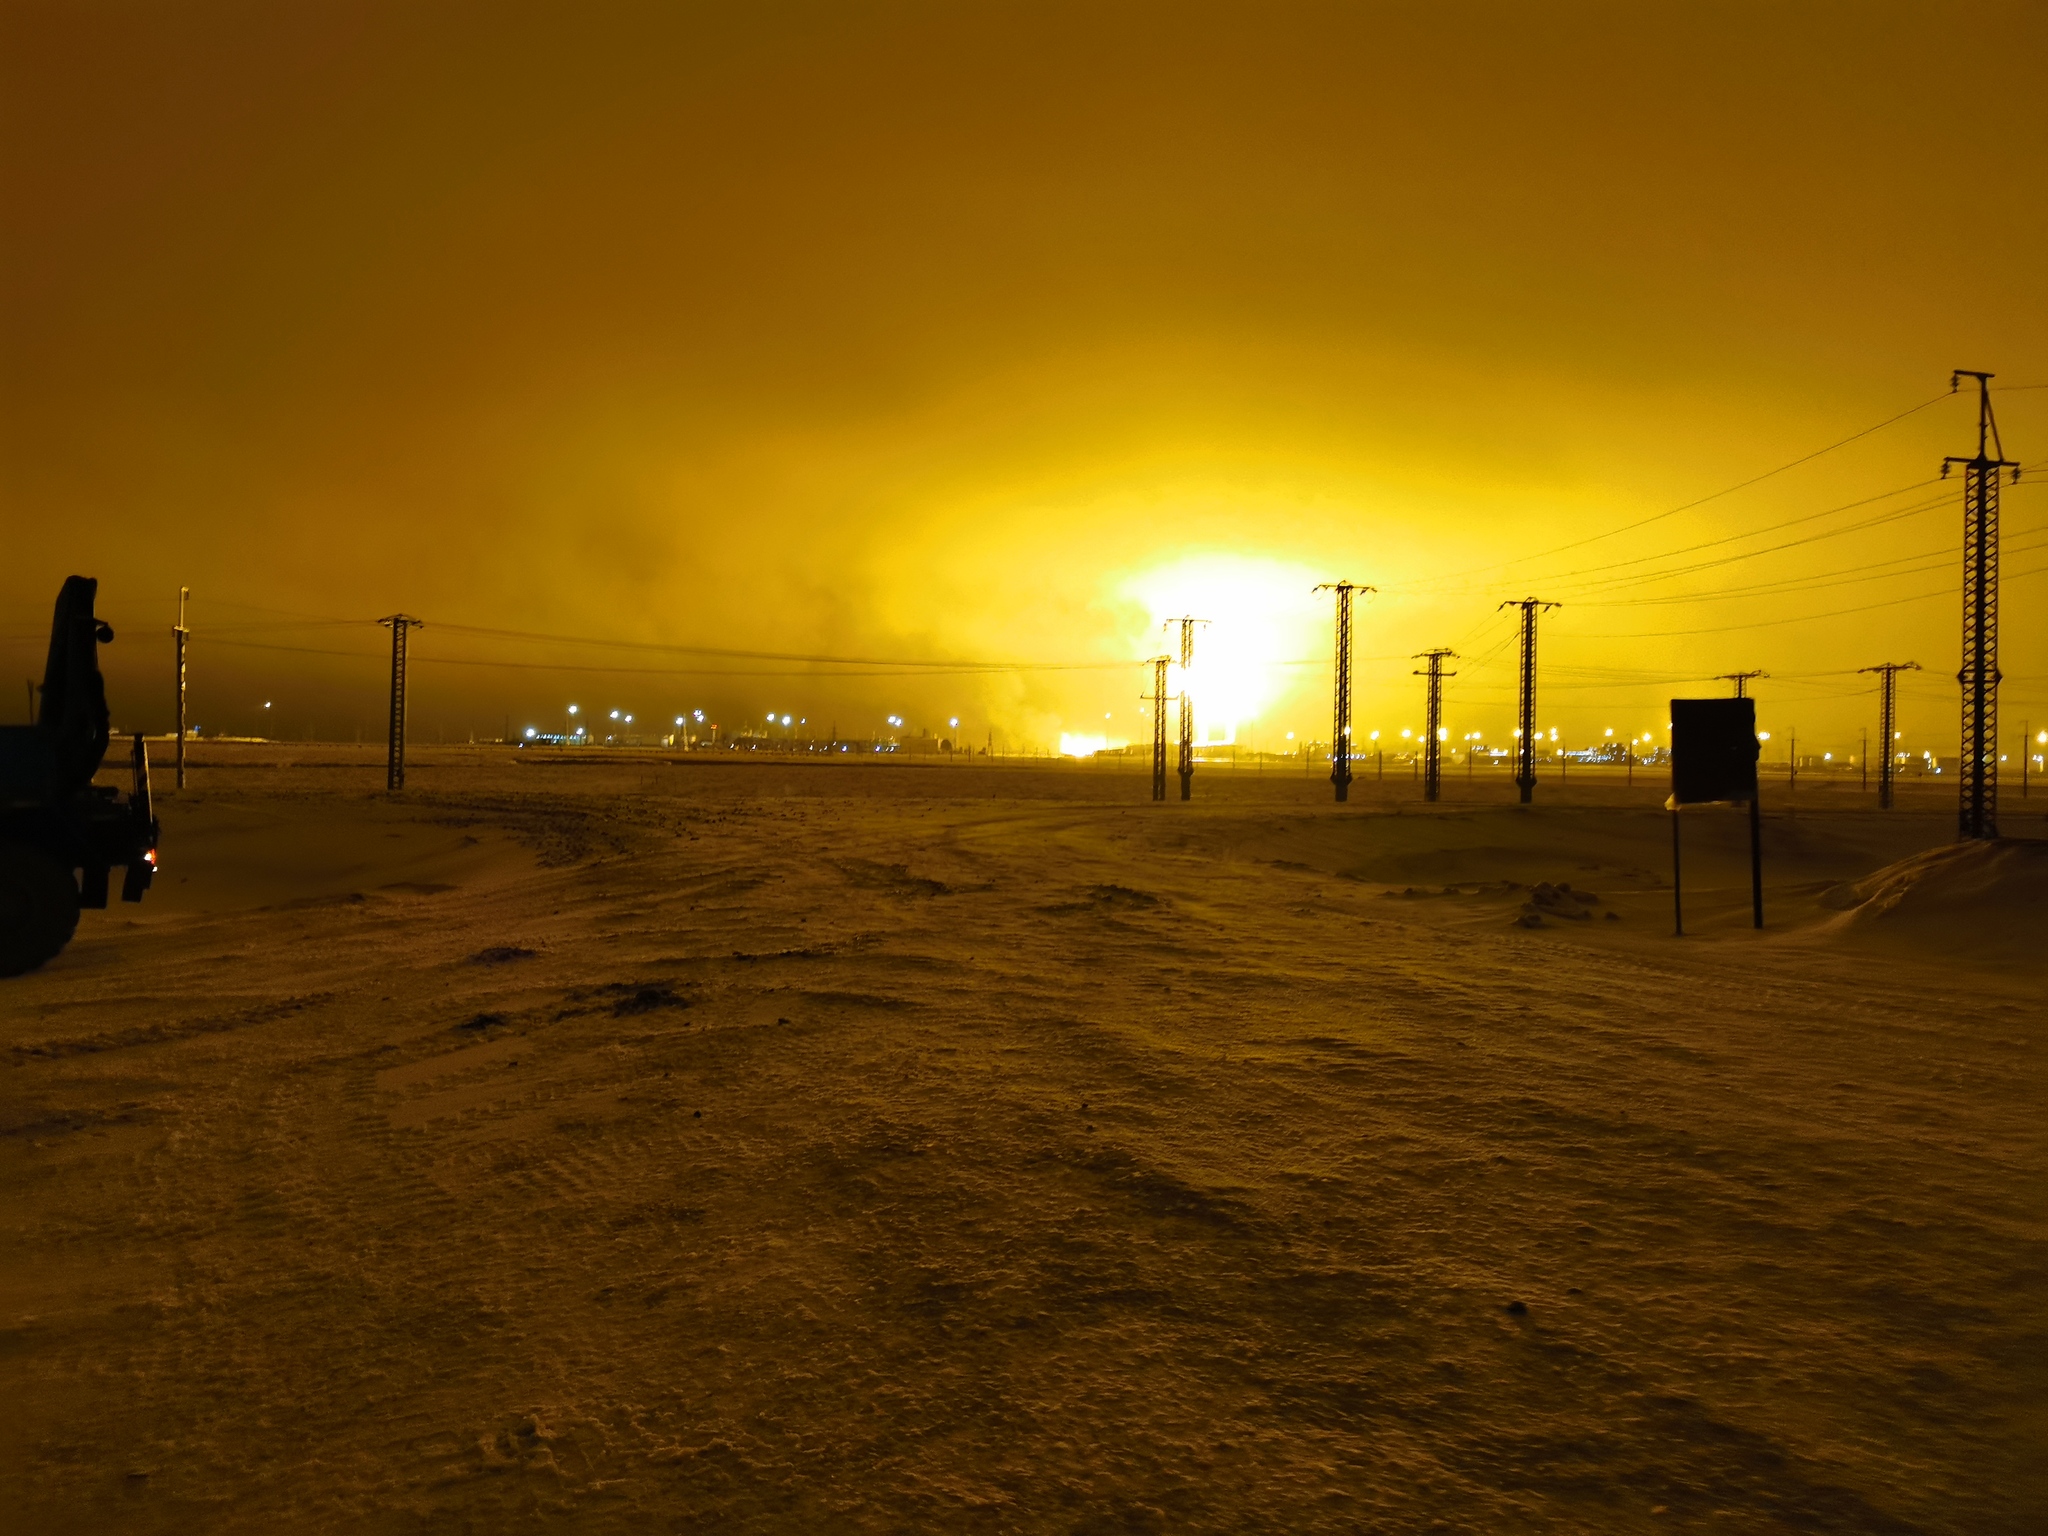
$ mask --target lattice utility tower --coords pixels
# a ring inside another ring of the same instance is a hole
[[[1167,765],[1167,684],[1171,657],[1163,655],[1152,659],[1151,664],[1154,672],[1152,697],[1153,731],[1152,794],[1153,801],[1164,801],[1166,797]]]
[[[186,624],[186,606],[190,588],[180,587],[178,605],[178,623],[174,626],[176,727],[177,733],[175,752],[175,783],[177,788],[184,789],[186,782],[187,692],[187,652],[190,632]]]
[[[1500,609],[1515,607],[1521,610],[1519,721],[1516,776],[1520,803],[1527,804],[1532,801],[1535,782],[1535,699],[1537,618],[1540,611],[1561,605],[1532,597],[1500,603]]]
[[[1208,621],[1187,616],[1166,622],[1166,628],[1178,623],[1180,630],[1181,689],[1179,695],[1179,751],[1178,768],[1181,801],[1191,800],[1191,783],[1194,771],[1193,708],[1189,680],[1192,666],[1194,630],[1197,625],[1206,625]]]
[[[1879,806],[1884,809],[1892,808],[1896,753],[1893,749],[1896,727],[1896,676],[1902,670],[1922,670],[1917,662],[1887,663],[1859,669],[1863,673],[1875,673],[1881,677],[1881,724],[1880,735],[1884,750],[1880,773]]]
[[[1715,675],[1716,680],[1729,680],[1734,686],[1734,697],[1739,698],[1747,697],[1747,684],[1752,680],[1769,677],[1768,672],[1761,670],[1750,670],[1741,672]]]
[[[407,637],[409,629],[423,626],[423,621],[399,613],[379,620],[380,625],[392,628],[393,639],[387,769],[387,790],[394,792],[404,787],[407,695]]]
[[[1441,698],[1443,677],[1457,675],[1443,671],[1443,661],[1448,658],[1455,658],[1457,653],[1449,648],[1440,648],[1416,654],[1416,659],[1426,659],[1426,670],[1417,670],[1414,675],[1427,677],[1426,720],[1423,781],[1425,801],[1434,803],[1439,799],[1441,772]]]
[[[1962,667],[1957,675],[1962,695],[1959,831],[1960,839],[1989,839],[1997,837],[1997,689],[2000,678],[1997,660],[1999,470],[2011,467],[2017,480],[2019,464],[2004,459],[1989,396],[1990,373],[1958,369],[1952,376],[1952,390],[1965,375],[1977,379],[1980,388],[1979,445],[1975,457],[1949,456],[1942,463],[1943,478],[1956,463],[1965,467]]]
[[[1350,765],[1352,736],[1351,683],[1353,595],[1358,592],[1374,592],[1376,588],[1340,581],[1318,585],[1312,590],[1336,592],[1335,653],[1331,771],[1335,800],[1340,803],[1348,800],[1348,789],[1353,776]]]

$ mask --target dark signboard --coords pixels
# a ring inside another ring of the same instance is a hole
[[[1743,698],[1671,700],[1672,806],[1714,802],[1753,802],[1757,792],[1757,762],[1761,749],[1755,733],[1755,700]]]

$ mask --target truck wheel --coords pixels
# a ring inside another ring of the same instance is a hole
[[[13,976],[35,969],[59,953],[72,938],[80,912],[79,892],[71,872],[45,853],[16,844],[0,843],[0,976]]]

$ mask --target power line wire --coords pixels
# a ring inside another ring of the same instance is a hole
[[[1543,578],[1547,583],[1569,582],[1578,578],[1674,558],[1764,535],[1856,509],[1937,484],[1940,477],[1931,478],[1828,508],[1675,549],[1550,575]],[[1926,504],[1879,515],[1880,521],[1946,503],[1950,497],[1929,498]],[[1772,551],[1768,549],[1726,557],[1732,561]],[[1660,573],[1648,572],[1637,577],[1616,579],[1657,580]]]
[[[1582,547],[1648,526],[1759,484],[1872,435],[1954,396],[1956,392],[1951,389],[1828,445],[1720,490],[1631,523],[1529,555],[1457,572],[1436,580],[1450,580],[1466,575],[1502,569]]]
[[[1578,599],[1576,607],[1664,606],[1768,596],[1781,596],[1794,592],[1920,574],[1954,562],[1954,550],[1937,549],[1839,570],[1715,591],[1686,593],[1631,599]],[[2006,555],[2031,553],[2048,546],[2040,543],[2007,546]],[[2014,536],[2022,538],[2048,531],[2048,524],[2020,531]],[[1905,567],[1879,575],[1857,575],[1895,565]]]
[[[1939,597],[1955,596],[1955,587],[1944,587],[1939,589],[1817,614],[1807,614],[1741,624],[1726,624],[1693,629],[1620,634],[1586,635],[1577,638],[1602,641],[1717,634],[1809,622]],[[2006,580],[2018,579],[2048,571],[2048,565],[2007,575]]]
[[[677,677],[722,676],[799,677],[830,681],[929,676],[997,675],[1005,671],[1082,670],[1075,665],[1055,664],[1039,667],[1022,664],[1012,667],[968,666],[951,668],[928,666],[913,670],[887,669],[823,673],[799,668],[638,667],[579,662],[544,662],[438,656],[415,653],[409,658],[413,665],[482,667],[509,670],[552,672],[586,672]],[[223,638],[211,643],[237,648],[380,661],[387,659],[374,652],[346,651]],[[1120,668],[1140,665],[1136,662],[1091,664],[1090,669]]]

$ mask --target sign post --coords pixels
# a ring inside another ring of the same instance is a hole
[[[1673,849],[1674,929],[1676,936],[1683,936],[1682,913],[1681,848],[1679,811],[1677,805],[1671,805],[1671,820]]]
[[[1748,803],[1750,824],[1753,922],[1757,930],[1763,927],[1760,818],[1757,763],[1761,748],[1755,732],[1755,703],[1748,698],[1671,700],[1672,758],[1672,793],[1666,805],[1673,815],[1674,931],[1682,937],[1679,812],[1685,804]]]

